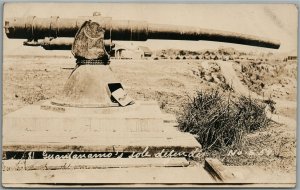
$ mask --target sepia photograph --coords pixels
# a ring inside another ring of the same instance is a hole
[[[297,90],[298,4],[237,4],[165,3],[56,3],[8,2],[3,5],[2,39],[3,43],[2,78],[2,187],[50,188],[153,187],[240,188],[255,187],[268,188],[272,187],[291,188],[296,186]]]

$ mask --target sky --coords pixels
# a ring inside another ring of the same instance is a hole
[[[297,52],[297,45],[298,11],[296,5],[290,4],[194,4],[154,4],[144,3],[140,4],[132,3],[115,3],[111,4],[103,3],[71,3],[6,3],[4,6],[4,19],[10,17],[25,17],[34,15],[40,17],[60,16],[66,18],[75,18],[78,16],[91,16],[95,11],[100,12],[104,16],[108,16],[115,20],[143,20],[150,23],[194,26],[203,28],[229,31],[259,36],[281,41],[281,47],[277,50],[224,43],[201,41],[183,41],[149,40],[145,42],[118,42],[123,45],[142,45],[147,46],[153,50],[170,48],[192,50],[210,49],[217,48],[221,46],[228,47],[233,47],[239,50],[259,52],[272,52],[276,53]],[[4,54],[22,49],[22,41],[18,40],[8,40],[4,34]]]

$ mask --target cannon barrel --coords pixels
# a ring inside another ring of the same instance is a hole
[[[62,37],[56,38],[52,38],[46,37],[45,39],[36,41],[25,41],[23,44],[23,45],[28,46],[40,46],[47,50],[70,50],[72,49],[72,45],[74,41],[74,38],[66,38]],[[104,45],[107,49],[112,48],[116,45],[112,43],[111,40],[104,40]]]
[[[34,17],[20,18],[10,18],[5,21],[5,32],[8,38],[24,39],[33,40],[43,39],[46,37],[51,37],[55,38],[60,37],[74,37],[81,26],[86,20],[92,20],[98,22],[105,31],[105,39],[129,41],[145,41],[149,39],[183,40],[191,40],[195,41],[202,40],[223,42],[239,44],[262,47],[277,49],[280,47],[280,43],[277,41],[265,38],[237,33],[218,30],[204,29],[196,27],[181,26],[158,24],[153,24],[142,21],[118,20],[113,20],[109,17],[96,16],[90,17],[78,17],[77,19],[53,17],[47,18],[40,18],[32,16]]]

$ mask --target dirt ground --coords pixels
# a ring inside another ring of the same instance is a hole
[[[158,101],[161,108],[165,112],[177,115],[186,101],[193,97],[196,90],[201,90],[218,89],[226,91],[226,77],[222,76],[222,72],[211,78],[203,76],[204,73],[203,60],[112,60],[111,67],[117,78],[119,78],[130,96],[137,100],[154,100]],[[62,88],[72,69],[75,65],[73,58],[65,57],[34,57],[28,56],[23,58],[12,56],[4,58],[3,71],[3,114],[5,115],[27,105],[36,103],[42,100],[50,99],[56,96]],[[257,165],[268,169],[293,173],[296,171],[296,126],[292,127],[280,124],[273,124],[265,129],[256,132],[247,136],[243,150],[240,150],[248,153],[254,151],[252,155],[244,154],[233,156],[228,156],[228,150],[214,155],[229,165]],[[258,91],[275,96],[271,97],[282,101],[288,101],[295,104],[291,106],[280,107],[277,111],[277,114],[296,120],[296,75],[292,75],[297,72],[297,63],[291,63],[291,65],[285,65],[282,73],[272,76],[266,76],[262,79],[264,83],[263,89],[249,89],[262,96]],[[241,69],[241,64],[231,63],[241,81],[247,76]],[[258,154],[265,149],[271,149],[272,153],[270,155]],[[268,63],[263,66],[273,69],[273,64]],[[243,85],[249,88],[249,81],[244,81]]]

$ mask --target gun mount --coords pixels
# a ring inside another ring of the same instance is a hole
[[[47,37],[42,40],[34,41],[24,41],[23,44],[25,46],[40,46],[44,48],[46,50],[70,50],[72,49],[72,45],[74,41],[74,38],[69,38],[61,37],[55,38],[51,37]],[[104,40],[104,44],[106,49],[109,51],[110,49],[115,47],[115,44],[110,41],[112,40]]]
[[[115,79],[109,66],[109,56],[107,52],[112,45],[112,40],[127,41],[145,41],[149,39],[182,40],[190,40],[195,41],[202,40],[223,42],[278,49],[280,46],[280,42],[273,40],[255,36],[223,31],[205,29],[194,27],[168,25],[148,23],[144,21],[118,20],[114,20],[110,17],[103,17],[95,13],[93,17],[63,18],[58,17],[44,18],[33,17],[21,18],[10,18],[5,21],[5,32],[8,38],[23,39],[28,39],[23,45],[42,46],[46,49],[71,49],[74,56],[77,60],[77,65],[71,74],[65,86],[61,97],[51,103],[62,106],[89,107],[107,107],[132,104],[133,100],[128,97],[119,81]],[[56,41],[54,40],[62,37],[74,38],[73,42],[67,41]],[[40,42],[41,38],[44,41]]]

